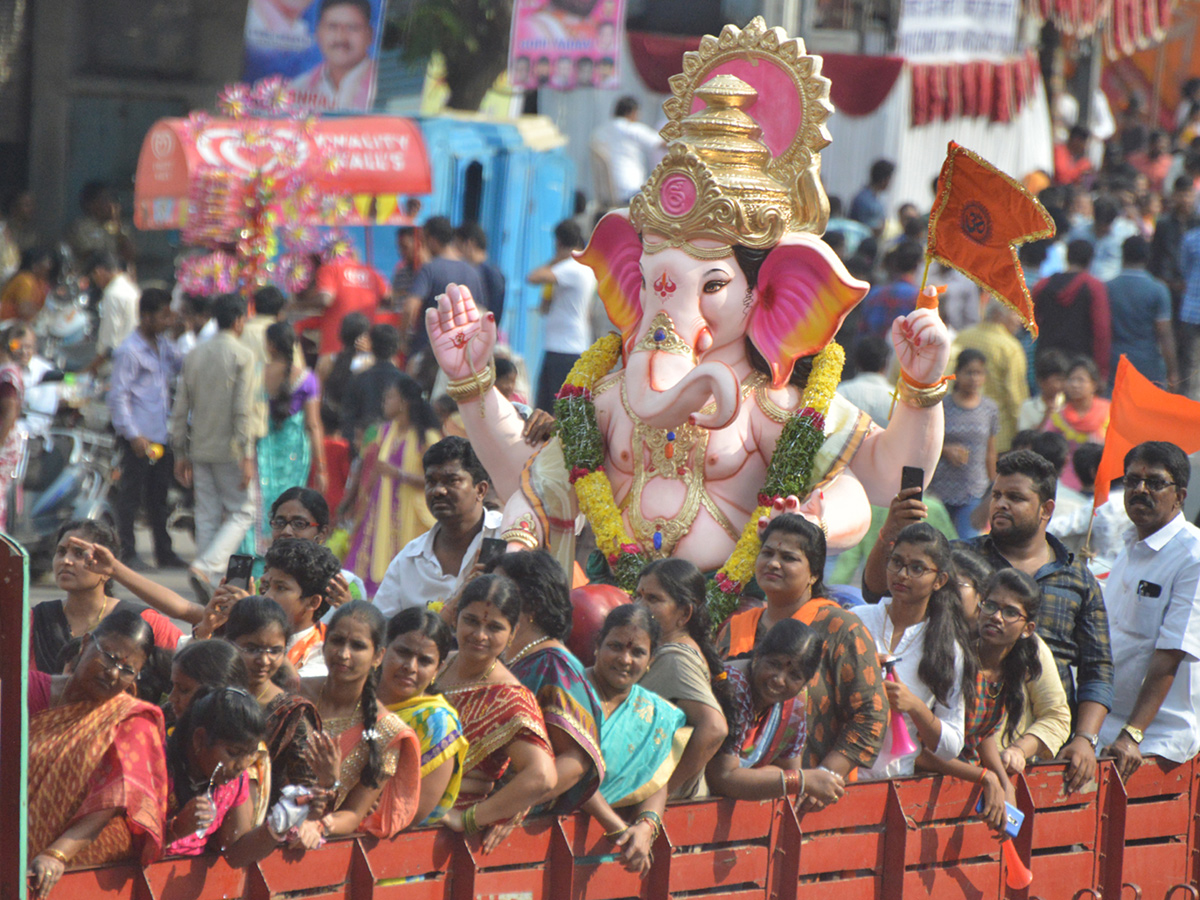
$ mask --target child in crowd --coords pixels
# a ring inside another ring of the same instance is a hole
[[[1031,397],[1023,402],[1018,413],[1017,426],[1019,430],[1040,430],[1053,413],[1057,412],[1065,402],[1064,393],[1068,363],[1068,357],[1062,350],[1055,348],[1047,348],[1038,352],[1035,360],[1034,369],[1038,387],[1038,396]]]
[[[310,762],[310,734],[320,730],[320,721],[314,705],[308,700],[281,687],[275,681],[283,664],[290,628],[288,616],[280,605],[267,597],[249,596],[241,599],[234,605],[224,629],[225,638],[236,646],[248,670],[248,688],[260,705],[266,720],[266,745],[271,767],[270,800],[273,804],[280,798],[284,786],[291,784],[309,787],[316,785],[331,786],[337,779],[337,761],[322,756],[323,772],[315,772]]]

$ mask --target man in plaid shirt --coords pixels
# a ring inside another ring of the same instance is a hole
[[[1069,762],[1066,785],[1068,793],[1079,789],[1095,776],[1098,733],[1113,702],[1113,670],[1107,615],[1099,585],[1085,564],[1045,529],[1053,512],[1057,480],[1054,465],[1032,451],[1020,450],[1001,456],[997,463],[997,476],[992,488],[989,512],[991,533],[958,544],[983,554],[995,568],[1015,567],[1034,577],[1042,588],[1042,603],[1036,630],[1053,652],[1073,712],[1074,732],[1058,755]]]

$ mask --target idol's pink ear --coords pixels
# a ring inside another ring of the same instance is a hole
[[[628,344],[642,315],[640,295],[642,279],[639,263],[642,251],[641,239],[629,221],[626,210],[609,212],[598,223],[585,250],[575,255],[578,260],[593,269],[597,279],[597,291],[612,322],[622,334],[624,344]]]
[[[835,253],[822,241],[810,235],[801,234],[787,237],[767,257],[759,271],[756,290],[757,300],[750,316],[748,336],[771,367],[773,387],[780,388],[788,382],[796,359],[818,351],[832,340],[845,317],[867,292],[870,285],[851,276]]]

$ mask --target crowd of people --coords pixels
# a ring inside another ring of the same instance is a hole
[[[448,282],[464,283],[499,323],[505,291],[481,230],[435,218],[397,235],[402,259],[391,284],[353,258],[323,265],[307,295],[290,299],[274,288],[202,298],[134,284],[114,233],[87,265],[101,299],[102,342],[92,367],[110,379],[108,402],[122,454],[117,529],[77,520],[60,529],[52,569],[61,597],[32,609],[29,879],[45,898],[68,867],[210,852],[243,867],[285,846],[301,851],[353,832],[388,837],[410,827],[437,825],[480,838],[488,853],[529,815],[591,814],[631,871],[647,873],[667,802],[711,795],[756,800],[787,798],[802,812],[838,803],[849,784],[930,771],[980,784],[984,820],[1001,830],[1016,775],[1036,760],[1065,759],[1067,792],[1085,789],[1106,753],[1126,778],[1151,755],[1180,763],[1200,752],[1200,532],[1182,514],[1191,466],[1179,446],[1149,440],[1126,455],[1123,484],[1093,518],[1091,504],[1117,354],[1169,389],[1192,391],[1199,363],[1189,312],[1200,289],[1200,231],[1192,220],[1200,144],[1181,150],[1182,177],[1159,172],[1172,145],[1146,132],[1144,148],[1123,133],[1095,174],[1074,155],[1039,188],[1062,237],[1022,249],[1042,337],[1030,342],[1013,313],[947,270],[942,315],[956,333],[940,465],[879,510],[861,546],[831,559],[822,527],[798,513],[777,513],[763,526],[752,587],[726,622],[711,621],[704,573],[682,558],[657,559],[641,571],[631,601],[610,611],[592,639],[590,666],[570,650],[575,576],[544,550],[507,552],[493,488],[443,388],[421,323]],[[835,198],[827,239],[853,272],[877,284],[841,330],[851,361],[839,390],[882,425],[892,410],[887,330],[916,304],[924,221],[913,204],[885,205],[893,165],[882,159],[844,217]],[[496,386],[525,419],[526,441],[549,439],[554,388],[588,344],[594,277],[572,257],[584,234],[569,221],[556,229],[556,256],[530,274],[553,332],[536,395],[527,392],[516,361],[496,358]],[[13,436],[33,332],[19,321],[0,346],[0,437]],[[194,491],[197,555],[180,560],[163,517],[171,479]],[[194,599],[165,588],[135,551],[134,521],[145,507],[157,568],[186,566]],[[37,313],[27,289],[53,277],[34,259],[7,301],[17,320]],[[320,346],[307,353],[293,323],[301,309],[319,313]],[[1148,193],[1165,183],[1174,192],[1157,224]],[[387,298],[395,315],[371,324]]]

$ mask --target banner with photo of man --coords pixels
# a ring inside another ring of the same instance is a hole
[[[528,89],[543,87],[566,90],[582,87],[615,87],[617,83],[619,50],[624,34],[624,0],[515,0],[508,66],[508,77],[512,87]]]
[[[250,0],[246,23],[243,79],[249,82],[272,76],[283,76],[298,103],[315,111],[330,110],[367,111],[372,108],[376,87],[376,62],[382,37],[386,0]]]

